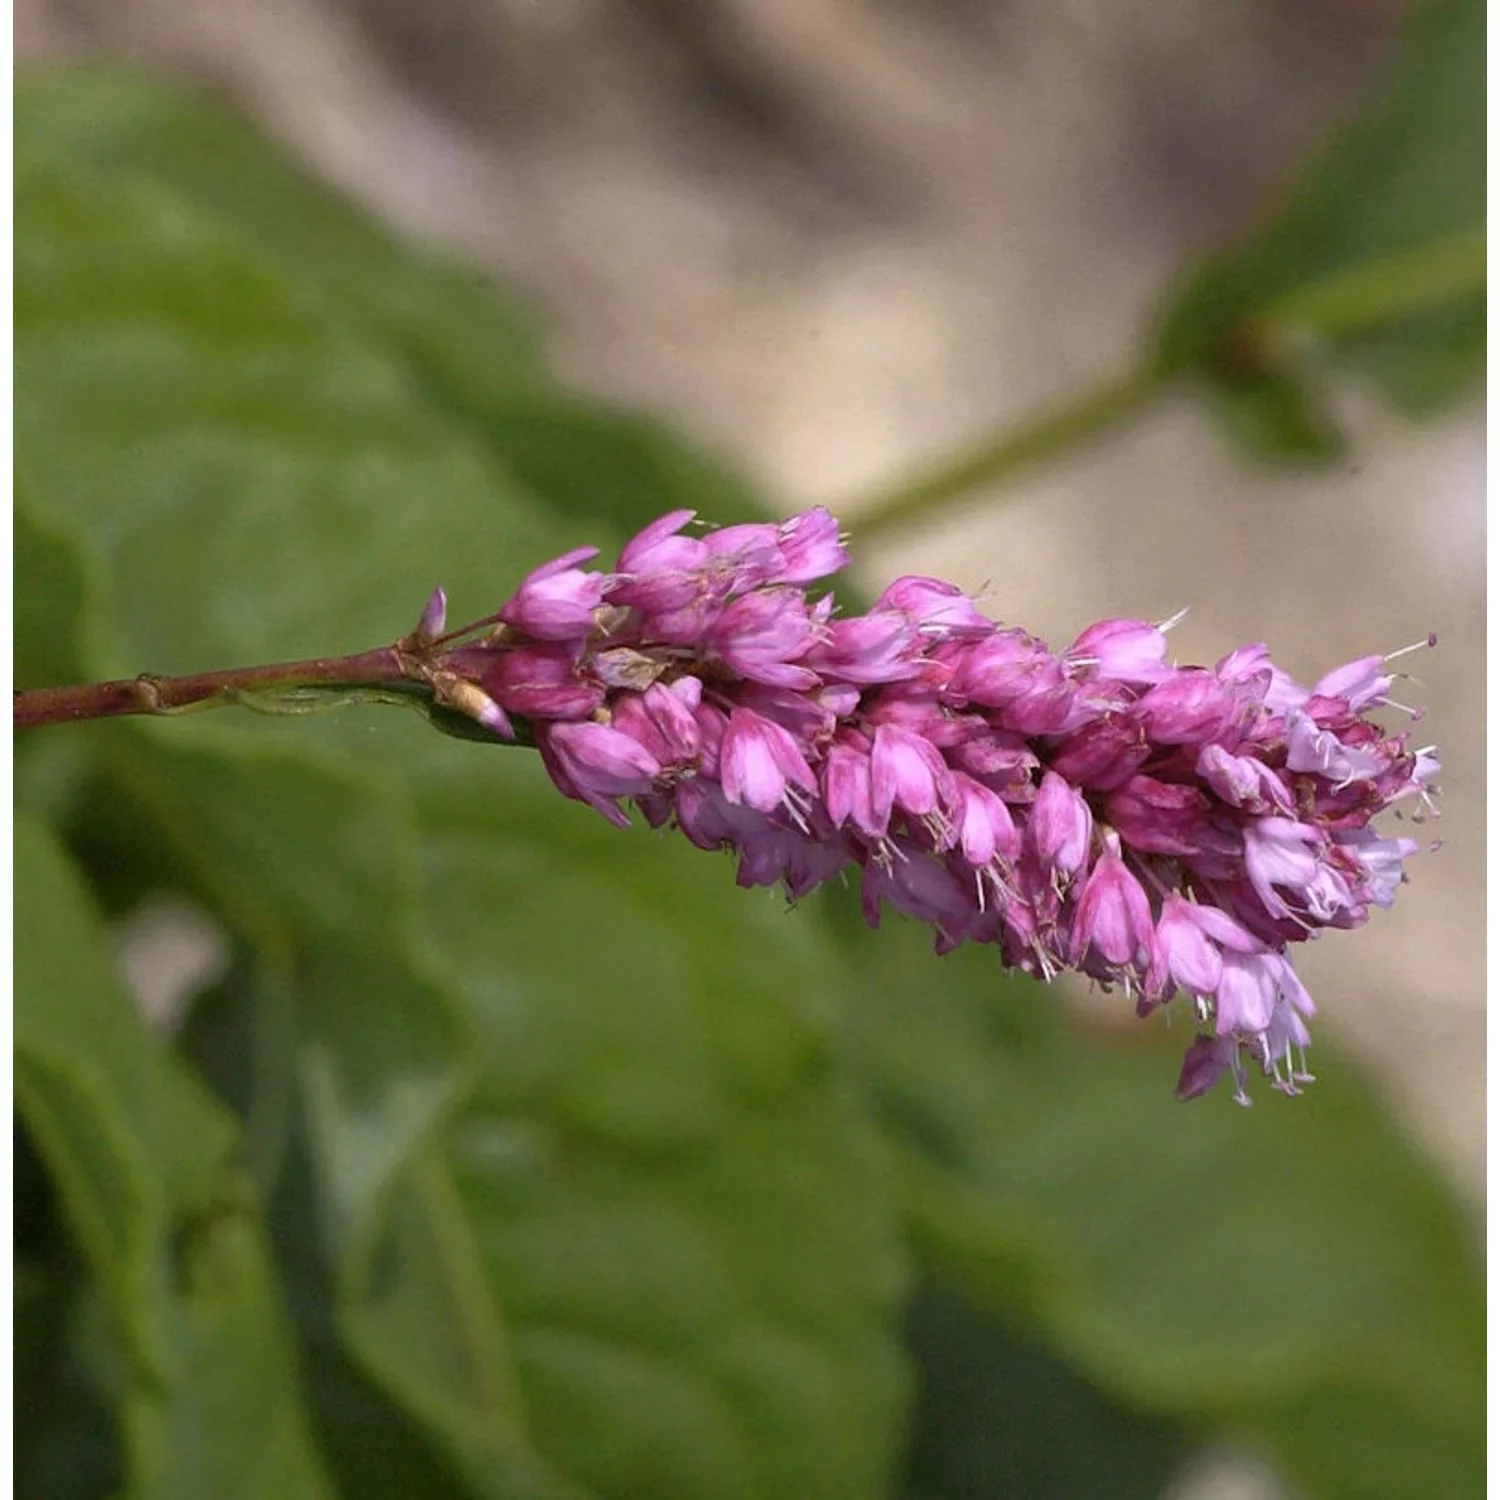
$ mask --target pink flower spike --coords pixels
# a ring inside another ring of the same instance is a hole
[[[539,566],[526,575],[520,586],[522,590],[529,584],[543,581],[576,570],[579,563],[589,561],[599,555],[599,548],[585,545],[572,550]]]
[[[1388,908],[1393,904],[1397,890],[1406,878],[1403,866],[1404,860],[1418,852],[1420,845],[1414,840],[1406,838],[1383,838],[1367,827],[1337,838],[1338,847],[1352,851],[1362,871],[1367,899],[1381,908]]]
[[[842,871],[850,862],[853,856],[846,840],[842,838],[814,839],[797,836],[793,838],[784,879],[788,897],[795,902]]]
[[[720,751],[720,776],[725,795],[731,803],[743,804],[759,812],[767,814],[782,804],[789,785],[796,785],[807,791],[816,791],[816,778],[792,735],[779,725],[741,707],[731,711]]]
[[[679,764],[694,761],[701,748],[701,736],[694,712],[701,695],[701,684],[695,679],[688,679],[697,691],[682,693],[657,682],[645,691],[642,700],[647,713],[666,747],[666,754],[661,757],[665,763]]]
[[[994,708],[1007,705],[1031,689],[1042,672],[1049,669],[1060,679],[1062,671],[1043,644],[1020,630],[999,630],[963,652],[949,688],[954,698]]]
[[[1043,868],[1073,874],[1081,868],[1087,858],[1092,830],[1092,814],[1082,795],[1057,773],[1048,770],[1044,773],[1028,821],[1028,830]]]
[[[779,687],[771,687],[758,683],[747,683],[737,697],[741,705],[782,725],[801,743],[810,747],[822,745],[832,738],[840,716],[810,695]]]
[[[1104,849],[1085,881],[1073,919],[1069,952],[1070,963],[1077,965],[1092,947],[1110,964],[1120,968],[1131,966],[1144,970],[1149,962],[1154,932],[1148,899],[1138,880],[1129,872],[1122,859],[1119,838],[1112,830],[1104,834]]]
[[[893,840],[891,858],[885,862],[867,861],[861,886],[861,903],[867,922],[873,929],[880,925],[880,902],[883,898],[903,914],[935,925],[951,945],[962,939],[978,914],[968,889],[949,870],[905,840]]]
[[[747,807],[731,804],[716,783],[704,776],[679,781],[673,793],[673,808],[679,828],[694,846],[707,850],[718,850],[727,845],[741,846],[765,833],[772,826],[764,816]]]
[[[1077,687],[1067,676],[1059,662],[1050,658],[1041,664],[1021,691],[996,711],[992,721],[1002,727],[1031,737],[1062,733],[1072,719]]]
[[[1271,1023],[1279,993],[1283,961],[1271,952],[1247,955],[1225,954],[1223,961],[1223,971],[1215,999],[1215,1022],[1219,1037],[1233,1035],[1248,1036],[1262,1034]]]
[[[849,683],[834,683],[826,686],[817,695],[816,701],[821,708],[834,715],[836,720],[852,716],[858,706],[861,695],[859,688]]]
[[[604,687],[580,679],[578,665],[570,651],[553,646],[533,647],[503,651],[482,679],[482,685],[508,711],[526,718],[564,720],[585,719],[604,703]]]
[[[1272,714],[1282,714],[1292,709],[1302,707],[1311,695],[1310,691],[1271,661],[1267,647],[1261,642],[1232,651],[1215,665],[1215,673],[1226,682],[1243,685],[1259,684],[1260,697],[1266,710]]]
[[[668,688],[657,682],[646,689],[645,694],[626,694],[617,698],[612,709],[612,726],[635,739],[663,766],[684,765],[695,761],[701,748],[701,734],[692,709]]]
[[[1141,726],[1128,714],[1109,715],[1086,726],[1062,741],[1051,758],[1052,769],[1075,785],[1090,790],[1112,790],[1128,782],[1154,750]]]
[[[885,901],[935,928],[939,953],[971,940],[995,945],[1005,966],[1050,980],[1067,968],[1126,988],[1142,1015],[1186,988],[1198,1018],[1216,1029],[1188,1050],[1178,1092],[1191,1098],[1231,1071],[1239,1099],[1252,1061],[1285,1093],[1308,1081],[1301,1058],[1312,1006],[1286,955],[1327,928],[1353,929],[1396,897],[1417,842],[1379,832],[1378,815],[1410,796],[1414,823],[1436,815],[1437,754],[1374,721],[1375,707],[1422,713],[1389,698],[1395,655],[1360,658],[1323,675],[1311,691],[1275,665],[1262,644],[1231,651],[1212,669],[1168,664],[1166,623],[1120,618],[1095,622],[1062,654],[1020,629],[992,624],[956,585],[914,574],[894,580],[868,615],[844,617],[825,588],[813,603],[803,590],[849,561],[834,517],[823,509],[687,535],[693,512],[679,509],[642,529],[623,549],[616,573],[592,572],[593,549],[577,549],[531,572],[493,620],[446,639],[440,590],[403,644],[429,673],[435,699],[501,734],[533,738],[557,786],[623,826],[628,798],[655,828],[675,826],[698,847],[734,850],[742,885],[780,885],[793,900],[852,862],[860,868],[862,905],[873,923]]]
[[[502,739],[513,742],[517,735],[505,711],[477,684],[464,678],[443,686],[435,700],[441,705],[452,708],[474,720]]]
[[[1381,759],[1367,751],[1345,745],[1331,730],[1320,729],[1307,714],[1293,710],[1288,717],[1286,767],[1290,771],[1315,773],[1341,788],[1358,779],[1371,779],[1383,769]]]
[[[778,529],[773,523],[743,523],[708,531],[702,541],[712,566],[720,572],[727,587],[726,597],[774,581],[781,564]]]
[[[1246,929],[1244,925],[1226,912],[1215,906],[1197,902],[1187,902],[1188,910],[1192,920],[1207,936],[1224,951],[1247,954],[1263,951],[1264,945]]]
[[[1274,810],[1289,814],[1294,811],[1295,804],[1290,790],[1271,767],[1252,756],[1234,756],[1220,745],[1207,745],[1200,752],[1196,761],[1196,771],[1210,789],[1232,807],[1253,813],[1268,813]]]
[[[1202,851],[1208,826],[1208,798],[1198,786],[1161,782],[1139,773],[1108,795],[1104,805],[1105,818],[1137,852],[1187,857]]]
[[[768,565],[779,544],[779,531],[776,524],[768,522],[752,522],[715,527],[705,533],[702,539],[708,555],[716,559],[765,558]]]
[[[480,705],[475,715],[477,721],[499,737],[512,742],[516,737],[514,727],[502,708],[492,700],[487,700],[484,704]]]

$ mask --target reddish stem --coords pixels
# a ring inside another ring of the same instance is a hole
[[[385,647],[350,655],[178,676],[143,675],[130,679],[72,686],[19,690],[14,692],[14,729],[50,724],[127,715],[152,715],[233,703],[246,693],[267,692],[301,687],[356,688],[429,680],[420,662],[398,647]]]

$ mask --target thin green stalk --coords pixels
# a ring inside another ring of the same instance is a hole
[[[1164,392],[1167,383],[1162,371],[1146,366],[1119,379],[1091,388],[969,450],[906,479],[872,499],[848,507],[861,540],[879,536],[926,517],[944,505],[1012,478],[1016,473],[1096,440],[1138,415]]]
[[[1484,234],[1463,234],[1436,240],[1417,249],[1344,269],[1300,287],[1272,301],[1254,319],[1256,325],[1274,335],[1280,330],[1306,331],[1327,338],[1360,332],[1403,317],[1425,312],[1485,291],[1486,281],[1486,247]]]
[[[945,506],[1007,481],[1022,471],[1099,439],[1138,415],[1169,389],[1178,373],[1150,363],[1121,378],[1087,390],[957,456],[920,471],[870,499],[849,505],[861,538],[875,538],[928,517]],[[1221,330],[1220,344],[1265,348],[1302,334],[1335,339],[1441,307],[1485,290],[1486,281],[1485,240],[1483,234],[1459,234],[1436,240],[1422,247],[1331,273],[1268,302],[1261,310]]]

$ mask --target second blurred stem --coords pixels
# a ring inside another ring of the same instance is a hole
[[[1163,393],[1169,380],[1158,367],[1148,367],[1078,393],[1030,421],[991,436],[978,445],[902,481],[849,509],[861,540],[878,537],[924,518],[948,503],[1007,480],[1020,471],[1078,449],[1133,419]]]

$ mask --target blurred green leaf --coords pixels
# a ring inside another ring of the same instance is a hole
[[[323,1496],[332,1494],[307,1428],[286,1322],[257,1211],[250,1200],[231,1204],[190,1224],[176,1245],[178,1286],[175,1349],[178,1376],[170,1403],[143,1392],[127,1399],[127,1412],[133,1420],[138,1465],[151,1478],[136,1491],[165,1500],[200,1500],[203,1496],[250,1497]]]
[[[571,1466],[569,1450],[554,1455],[555,1468],[533,1451],[523,1420],[524,1408],[498,1300],[487,1281],[473,1230],[442,1151],[434,1149],[409,1166],[394,1191],[378,1245],[362,1280],[348,1291],[345,1338],[356,1358],[438,1442],[456,1471],[464,1475],[473,1494],[503,1500],[579,1500],[586,1493],[561,1477]]]
[[[76,873],[45,828],[25,817],[17,819],[15,844],[17,950],[15,1040],[17,1098],[108,1303],[124,1345],[125,1421],[134,1493],[147,1497],[315,1495],[325,1493],[320,1463],[304,1429],[295,1375],[254,1203],[243,1195],[232,1166],[233,1126],[187,1074],[157,1047],[111,973],[103,934]]]
[[[908,1343],[918,1363],[920,1383],[901,1493],[909,1500],[984,1500],[1013,1494],[1039,1500],[1091,1500],[1105,1494],[1113,1500],[1156,1500],[1195,1446],[1185,1432],[1170,1422],[1134,1412],[1111,1400],[1032,1338],[1022,1336],[946,1284],[929,1278],[918,1287],[906,1314]]]
[[[468,1500],[489,1495],[509,1500],[575,1500],[575,1492],[554,1480],[527,1446],[516,1439],[514,1413],[492,1408],[493,1421],[480,1433],[465,1420],[487,1393],[474,1377],[488,1372],[465,1359],[469,1335],[448,1322],[453,1302],[447,1266],[410,1262],[411,1243],[396,1244],[401,1228],[411,1225],[403,1182],[391,1189],[393,1234],[380,1245],[373,1261],[372,1307],[366,1308],[350,1296],[347,1272],[334,1261],[320,1199],[320,1184],[303,1112],[295,1105],[270,1216],[280,1269],[306,1351],[312,1419],[342,1495],[421,1496],[425,1500]],[[442,1327],[388,1316],[391,1302],[404,1300],[443,1322]],[[445,1370],[436,1351],[457,1351],[458,1355]],[[436,1367],[442,1389],[436,1402],[430,1377]]]
[[[902,923],[862,944],[866,997],[851,1044],[862,1059],[903,1167],[913,1231],[924,1260],[1004,1317],[1021,1318],[1103,1388],[1142,1410],[1253,1436],[1312,1495],[1473,1494],[1483,1462],[1483,1293],[1468,1229],[1450,1197],[1362,1086],[1349,1058],[1326,1055],[1320,1082],[1293,1104],[1271,1094],[1249,1115],[1218,1095],[1186,1107],[1173,1101],[1174,1039],[1144,1031],[1120,1040],[1067,1028],[1053,1015],[1057,998],[1026,982],[1004,980],[987,954],[965,951],[936,962],[920,934]],[[1380,1431],[1379,1458],[1348,1434]]]
[[[518,312],[514,293],[500,298],[482,273],[401,241],[302,171],[241,117],[202,94],[168,89],[141,75],[115,69],[86,68],[17,80],[19,161],[43,172],[88,169],[161,185],[274,261],[280,274],[339,304],[343,320],[363,327],[402,368],[408,384],[432,409],[466,426],[470,436],[508,475],[545,496],[554,514],[589,521],[605,514],[632,531],[673,506],[688,506],[727,520],[754,506],[748,489],[650,419],[580,401],[554,385],[544,371],[531,319]],[[498,556],[511,572],[527,558]]]
[[[98,577],[89,582],[84,561],[75,540],[43,517],[25,471],[16,474],[13,505],[13,571],[15,590],[13,653],[14,684],[19,688],[60,685],[86,678],[84,638],[90,613],[87,595],[98,590]],[[15,803],[49,821],[62,822],[71,815],[93,770],[93,738],[87,731],[66,736],[20,736],[14,743]]]
[[[291,655],[400,634],[437,578],[467,573],[477,611],[491,607],[502,577],[531,565],[548,534],[539,517],[458,428],[431,413],[402,373],[402,357],[337,304],[299,282],[291,267],[311,247],[245,235],[142,171],[104,178],[67,151],[28,159],[22,216],[27,434],[45,504],[85,533],[108,563],[116,586],[109,624],[118,661],[180,666]],[[380,1344],[378,1255],[405,1214],[398,1184],[462,1089],[470,1043],[460,1010],[424,966],[415,934],[415,831],[401,793],[345,750],[318,751],[317,742],[370,747],[368,720],[354,727],[297,725],[302,745],[268,733],[271,724],[110,725],[104,821],[128,828],[125,839],[90,830],[106,866],[138,863],[207,904],[250,955],[238,992],[240,1034],[275,1031],[275,1013],[290,1004],[294,1031],[266,1038],[260,1068],[239,1093],[263,1182],[279,1169],[276,1129],[290,1063],[304,1098],[318,1170],[318,1232],[329,1238],[334,1274],[323,1290],[341,1309],[341,1330],[383,1374],[423,1368],[420,1346]],[[479,1447],[494,1471],[477,1492],[493,1492],[515,1434],[494,1421]],[[435,740],[418,722],[387,713],[396,730],[374,748]],[[441,1348],[455,1336],[448,1322],[397,1331]],[[91,119],[88,93],[63,82],[59,108]],[[334,1392],[379,1400],[351,1371]],[[325,244],[319,271],[338,276]],[[352,550],[374,566],[349,567]]]
[[[1337,424],[1320,392],[1326,368],[1352,373],[1373,384],[1401,411],[1419,416],[1445,409],[1470,389],[1483,364],[1485,336],[1484,8],[1479,0],[1431,0],[1412,9],[1395,66],[1366,105],[1290,185],[1284,202],[1259,232],[1214,258],[1188,278],[1167,312],[1159,337],[1158,361],[1168,372],[1189,374],[1204,385],[1242,450],[1262,459],[1334,457],[1342,446]]]
[[[16,687],[48,686],[80,681],[84,676],[82,635],[87,589],[83,562],[73,541],[37,513],[28,477],[17,475],[13,506],[14,580],[18,605],[15,614],[13,648]]]
[[[203,1212],[212,1203],[233,1142],[233,1129],[185,1074],[175,1071],[161,1055],[111,971],[103,933],[65,856],[42,826],[24,817],[17,820],[15,846],[17,952],[15,1028],[16,1090],[22,1114],[49,1165],[88,1258],[121,1324],[130,1354],[142,1376],[162,1378],[170,1362],[170,1290],[161,1254],[174,1214]]]
[[[871,1495],[881,1492],[892,1455],[902,1378],[890,1322],[902,1277],[881,1161],[833,1066],[829,1026],[842,978],[817,930],[702,874],[702,859],[681,844],[634,839],[509,778],[481,808],[436,788],[426,798],[430,918],[448,962],[463,976],[488,1056],[480,1087],[451,1134],[455,1178],[493,1295],[503,1310],[528,1421],[541,1450],[608,1496]]]
[[[532,320],[520,313],[516,299],[495,297],[484,274],[403,242],[276,149],[246,119],[204,93],[115,67],[92,66],[21,75],[16,84],[16,154],[21,172],[74,172],[87,166],[107,178],[126,176],[160,184],[275,260],[281,273],[337,301],[346,320],[363,323],[388,341],[430,359],[455,378],[487,385],[539,371],[540,353]]]
[[[286,1069],[294,1069],[316,1172],[317,1225],[333,1273],[322,1284],[350,1353],[411,1415],[426,1423],[470,1474],[476,1495],[553,1495],[520,1432],[499,1326],[486,1333],[484,1308],[473,1301],[464,1234],[445,1235],[431,1188],[434,1144],[472,1073],[472,1037],[466,1014],[434,972],[416,931],[416,837],[405,802],[387,783],[287,746],[251,747],[239,736],[201,732],[190,741],[150,725],[137,743],[120,742],[114,761],[123,791],[157,816],[156,836],[177,851],[181,884],[207,903],[252,947],[254,964],[239,980],[236,1030],[258,1037],[255,1071],[235,1082],[265,1170],[274,1173],[289,1125]]]
[[[122,727],[113,761],[122,789],[156,817],[158,833],[177,853],[185,881],[249,942],[294,994],[300,1075],[324,1177],[331,1231],[342,1253],[366,1254],[382,1197],[395,1174],[431,1134],[461,1090],[471,1038],[460,1008],[424,967],[413,932],[417,840],[403,801],[386,782],[289,746],[251,746],[243,738],[205,728],[190,741],[171,726],[150,725],[137,735]]]
[[[91,1380],[80,1356],[79,1315],[89,1294],[77,1274],[17,1259],[13,1286],[15,1329],[13,1357],[15,1450],[13,1476],[16,1500],[99,1500],[119,1493],[122,1482],[120,1446],[113,1413],[97,1383]]]
[[[503,465],[558,515],[608,521],[614,530],[631,534],[671,509],[695,509],[708,520],[722,523],[763,512],[765,505],[749,486],[659,424],[637,414],[605,408],[553,389],[515,389],[484,407],[471,406],[479,431],[496,447]],[[464,393],[453,391],[450,409],[465,410]]]
[[[114,587],[102,632],[128,670],[185,670],[222,664],[221,651],[244,661],[361,647],[393,639],[413,622],[441,567],[454,600],[482,614],[551,538],[537,515],[463,436],[415,399],[396,360],[337,317],[337,307],[283,276],[275,259],[152,182],[95,176],[83,168],[17,170],[17,439],[49,512],[77,526],[106,559]],[[194,516],[212,522],[191,536],[181,530]],[[378,566],[348,566],[351,547]],[[317,637],[335,620],[340,638]]]
[[[296,1071],[297,1061],[295,995],[284,974],[242,943],[234,954],[227,974],[216,984],[195,996],[177,1036],[178,1051],[189,1060],[219,1101],[232,1110],[241,1123],[243,1163],[248,1176],[268,1202],[277,1190],[291,1131],[297,1096]]]

